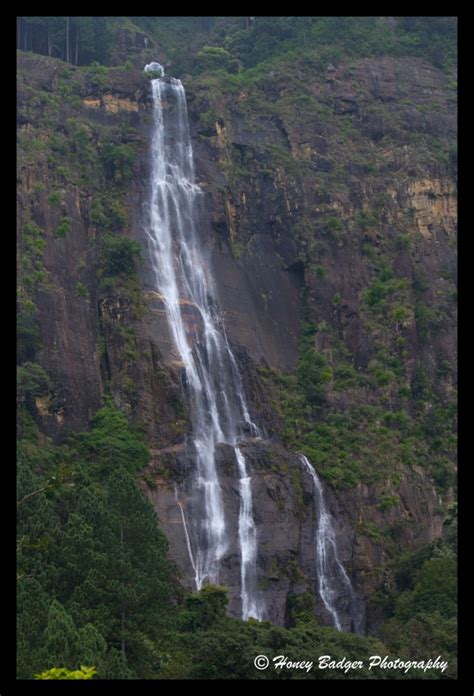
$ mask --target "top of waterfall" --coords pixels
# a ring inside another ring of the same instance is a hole
[[[156,62],[152,62],[146,65],[145,64],[144,70],[145,72],[154,73],[160,73],[162,78],[163,76],[164,78],[165,72],[163,67],[160,63]]]

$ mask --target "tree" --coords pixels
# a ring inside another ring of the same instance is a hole
[[[104,145],[101,153],[101,157],[104,167],[107,176],[113,180],[115,184],[125,184],[129,179],[132,173],[132,168],[136,155],[134,148],[126,144],[116,144],[109,142]]]
[[[121,466],[129,470],[134,471],[147,465],[150,460],[149,450],[135,434],[131,432],[125,415],[115,408],[110,399],[106,399],[106,403],[97,413],[92,422],[92,428],[90,432],[78,435],[75,440],[82,454],[86,455],[88,459],[94,462],[95,466],[100,472],[107,473]]]
[[[136,676],[127,664],[127,662],[120,651],[115,648],[111,648],[107,654],[100,675],[101,679],[132,679]]]
[[[43,635],[44,645],[43,650],[44,664],[51,666],[59,664],[64,665],[71,670],[76,666],[79,646],[79,637],[72,618],[58,601],[53,600],[49,608],[47,625]]]
[[[197,60],[202,70],[210,70],[222,68],[231,72],[236,72],[238,69],[238,64],[224,47],[204,46],[201,51],[197,53]]]
[[[196,593],[187,596],[186,601],[186,608],[181,618],[183,629],[190,631],[205,630],[212,626],[225,617],[225,613],[228,602],[228,598],[226,589],[222,587],[211,585],[207,585],[203,589]]]
[[[127,643],[133,642],[133,631],[154,632],[155,627],[162,625],[170,599],[170,589],[166,576],[166,541],[158,529],[154,512],[148,502],[137,488],[133,476],[120,466],[111,476],[108,489],[108,508],[113,521],[111,528],[114,538],[115,554],[109,558],[110,585],[114,587],[115,599],[115,618],[116,630],[120,636],[120,646],[123,657],[127,652]]]
[[[106,64],[109,60],[113,37],[113,33],[111,29],[112,19],[104,17],[41,17],[17,17],[17,47],[25,51],[30,50],[43,54],[60,58],[75,65],[82,64],[90,64],[94,59]]]
[[[34,673],[44,667],[43,656],[43,637],[48,617],[48,611],[50,599],[39,580],[33,577],[24,575],[18,579],[17,590],[17,678],[22,679],[31,679]]]
[[[21,366],[17,367],[17,394],[20,402],[28,402],[34,397],[45,394],[50,389],[50,381],[48,375],[40,365],[30,362],[26,362]]]
[[[55,582],[57,596],[62,597],[66,601],[73,593],[75,588],[81,585],[85,580],[89,571],[94,564],[96,556],[99,552],[100,548],[95,538],[92,524],[88,524],[81,515],[73,511],[69,516],[61,531],[61,536],[58,540],[54,552],[54,561],[57,569]],[[84,663],[97,664],[97,662],[82,658]]]
[[[18,564],[19,599],[18,630],[18,675],[25,679],[48,669],[77,670],[78,665],[94,665],[100,678],[131,678],[137,675],[153,678],[160,668],[160,657],[155,644],[170,624],[176,593],[173,583],[174,571],[167,557],[167,542],[157,523],[153,508],[139,488],[132,472],[149,461],[148,449],[129,428],[126,418],[108,400],[95,416],[90,432],[70,436],[65,444],[54,447],[38,430],[30,416],[25,416],[18,451]],[[50,484],[54,472],[56,478],[54,487]]]
[[[142,673],[146,668],[146,637],[156,637],[167,623],[171,611],[174,592],[171,581],[170,565],[167,559],[167,542],[158,527],[153,509],[138,488],[132,474],[119,465],[111,474],[107,482],[107,493],[101,504],[96,501],[95,508],[88,502],[89,512],[101,518],[100,527],[95,524],[98,544],[85,578],[71,595],[77,622],[94,624],[106,640],[108,644],[119,649],[126,664],[140,665]],[[80,508],[85,510],[84,501]]]
[[[332,369],[328,364],[324,355],[316,352],[312,347],[302,352],[298,366],[298,379],[299,385],[307,400],[314,409],[320,408],[325,402],[327,386],[332,377]]]
[[[66,16],[66,62],[70,62],[69,45],[69,34],[70,18]]]
[[[126,275],[131,275],[134,271],[136,259],[141,259],[141,248],[138,242],[123,236],[113,237],[108,235],[103,237],[102,254],[106,274],[109,276]]]
[[[102,678],[102,671],[105,667],[105,661],[107,649],[106,641],[93,624],[88,623],[78,630],[79,643],[79,660],[81,664],[92,664],[97,666],[98,676]]]

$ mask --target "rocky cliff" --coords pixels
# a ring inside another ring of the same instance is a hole
[[[374,633],[380,620],[376,594],[392,583],[388,564],[396,554],[441,536],[445,511],[453,496],[452,418],[456,351],[454,325],[456,195],[454,178],[455,94],[451,78],[423,60],[385,57],[353,60],[321,71],[309,63],[293,66],[292,73],[270,71],[247,81],[209,74],[185,83],[198,179],[205,193],[205,236],[226,328],[239,363],[253,418],[267,431],[269,441],[250,440],[244,447],[251,471],[259,548],[258,571],[260,588],[266,593],[268,617],[278,624],[289,623],[292,597],[308,591],[315,595],[313,485],[294,452],[300,450],[310,456],[323,478],[343,561],[367,610],[367,630]],[[106,392],[148,438],[154,460],[142,474],[143,487],[153,502],[186,587],[193,588],[177,496],[186,507],[186,481],[193,470],[184,446],[189,424],[179,365],[170,338],[160,297],[153,293],[143,231],[143,214],[149,171],[150,104],[149,83],[139,68],[74,68],[55,59],[19,53],[19,148],[18,173],[20,361],[40,365],[49,377],[48,388],[35,392],[29,404],[43,430],[60,441],[69,429],[85,429]],[[221,480],[229,518],[237,521],[238,478],[231,448],[221,446]],[[239,576],[237,549],[229,549],[223,581],[230,589],[230,612],[235,612]],[[316,368],[305,356],[322,356]],[[140,266],[133,241],[143,248]],[[328,621],[317,598],[316,613]],[[304,390],[313,380],[316,391]]]

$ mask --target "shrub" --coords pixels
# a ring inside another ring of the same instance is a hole
[[[228,51],[222,47],[204,46],[201,51],[197,53],[197,58],[200,68],[204,70],[212,70],[221,68],[230,72],[238,72],[238,61],[232,58]]]
[[[17,367],[17,394],[20,401],[25,401],[32,397],[39,396],[46,393],[50,387],[50,382],[49,377],[41,366],[32,362],[26,362],[21,366]]]
[[[301,356],[298,367],[298,381],[300,388],[308,401],[312,406],[317,408],[322,406],[325,401],[327,383],[332,379],[332,369],[328,364],[325,357],[321,354],[312,349],[310,349]]]
[[[95,94],[100,94],[102,90],[107,84],[107,67],[98,63],[97,61],[93,61],[89,69],[92,74],[90,78],[90,83],[94,90]]]
[[[74,670],[70,670],[66,668],[51,668],[38,674],[36,674],[34,678],[38,680],[74,680],[78,679],[83,680],[87,680],[92,679],[96,672],[96,667],[89,667],[81,665],[80,669]]]
[[[130,145],[124,144],[117,145],[109,142],[104,147],[101,153],[101,158],[107,176],[112,179],[116,184],[125,184],[132,175],[132,165],[135,159],[135,151]]]
[[[56,192],[52,192],[48,198],[48,203],[51,205],[57,205],[61,203],[61,193],[58,191],[54,191]]]
[[[410,249],[411,241],[410,235],[406,234],[401,234],[399,235],[398,235],[395,241],[397,249],[402,250]]]
[[[162,71],[156,70],[148,70],[143,72],[143,74],[147,79],[151,80],[158,79],[163,77]]]
[[[105,213],[104,207],[100,198],[96,198],[93,202],[90,209],[90,221],[96,225],[104,227],[108,227],[108,218]]]
[[[390,311],[389,318],[394,322],[398,324],[405,324],[411,320],[412,316],[412,312],[411,308],[404,305],[400,303],[395,303]]]
[[[373,227],[377,224],[377,219],[374,214],[367,211],[361,211],[356,217],[356,221],[360,227],[360,228],[364,230]]]
[[[22,229],[24,237],[34,238],[41,237],[44,233],[42,229],[34,222],[29,222],[24,224]]]
[[[320,279],[324,278],[327,274],[326,270],[323,266],[319,265],[312,265],[309,270],[316,278]]]
[[[60,221],[56,229],[55,234],[56,238],[63,238],[69,233],[71,225],[71,220],[67,217],[63,217]]]
[[[125,415],[116,409],[111,399],[106,398],[104,407],[99,410],[92,421],[92,431],[75,436],[83,454],[94,463],[102,473],[111,472],[121,465],[131,472],[144,467],[149,463],[150,455],[148,448],[141,441],[130,429]]]
[[[103,242],[103,259],[106,275],[115,276],[123,274],[130,275],[134,270],[135,259],[141,256],[141,245],[136,241],[123,236],[113,237],[108,235]]]
[[[228,600],[226,588],[218,586],[208,585],[198,592],[187,596],[186,601],[186,608],[181,617],[181,623],[184,630],[192,631],[205,630],[214,625],[225,618],[225,613]]]
[[[424,342],[429,335],[434,323],[435,317],[434,311],[432,309],[421,303],[417,303],[415,307],[415,318],[417,327],[417,331],[420,342]]]
[[[105,229],[116,230],[121,229],[125,224],[127,217],[121,197],[115,197],[109,194],[105,194],[95,199],[91,205],[90,214],[90,220],[96,225]]]
[[[381,496],[381,500],[378,506],[380,511],[385,511],[390,509],[398,505],[399,499],[397,495],[392,495],[384,494]]]
[[[343,225],[340,219],[335,217],[328,217],[324,222],[324,226],[327,231],[331,233],[339,232],[343,230]]]
[[[343,390],[350,387],[357,385],[358,381],[358,374],[352,365],[348,364],[339,364],[335,369],[334,377],[335,379],[335,383],[334,385],[337,390]]]
[[[26,361],[31,361],[34,357],[41,344],[39,329],[32,315],[23,310],[18,316],[17,321],[17,362],[22,363]]]
[[[76,296],[81,297],[87,297],[89,294],[88,288],[83,284],[79,281],[76,285],[75,292]]]
[[[387,290],[384,284],[377,280],[376,280],[365,293],[364,298],[369,307],[374,307],[381,304],[385,297]]]

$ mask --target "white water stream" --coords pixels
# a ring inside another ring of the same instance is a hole
[[[189,131],[185,92],[180,80],[165,77],[162,65],[150,62],[144,69],[163,76],[151,80],[153,103],[153,132],[151,146],[151,173],[148,223],[146,229],[156,290],[163,302],[172,339],[183,367],[191,407],[192,435],[190,446],[197,467],[192,494],[194,501],[192,519],[187,519],[176,488],[175,494],[184,527],[188,552],[195,577],[196,588],[200,589],[206,583],[218,583],[221,564],[230,546],[226,517],[216,464],[216,445],[226,443],[234,447],[239,474],[240,496],[238,539],[241,558],[241,584],[242,618],[263,618],[265,612],[262,599],[257,591],[257,541],[254,521],[251,482],[244,455],[239,448],[239,441],[245,432],[258,437],[258,428],[251,422],[236,361],[228,342],[218,310],[210,266],[203,250],[200,235],[199,200],[203,193],[195,181],[193,154]]]

